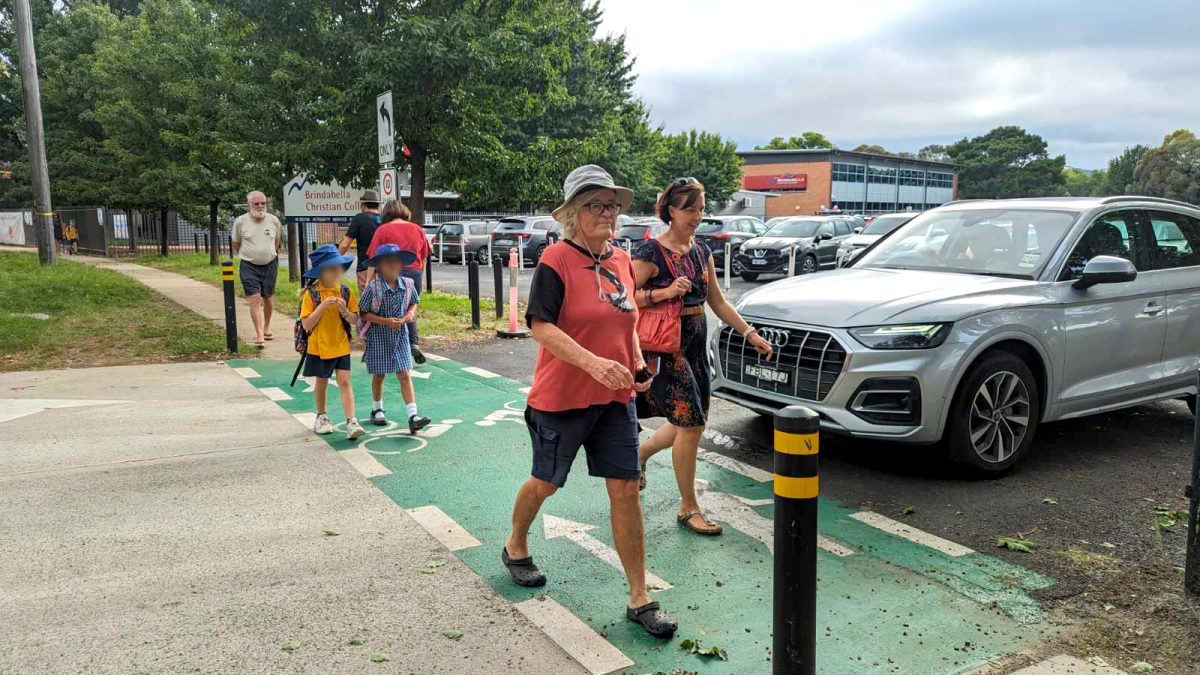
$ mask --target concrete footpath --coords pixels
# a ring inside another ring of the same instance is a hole
[[[203,363],[0,374],[0,496],[0,672],[479,672],[582,673],[581,667],[348,463],[225,364]],[[372,662],[375,654],[384,654],[391,662]]]
[[[112,270],[133,278],[175,302],[224,327],[224,302],[222,290],[209,284],[174,273],[115,259],[87,256],[72,256],[70,260]],[[274,312],[269,325],[275,339],[266,343],[266,348],[257,352],[263,357],[281,359],[296,358],[292,337],[294,320],[278,312]],[[247,301],[242,297],[240,283],[235,281],[238,313],[237,322],[239,336],[251,350],[255,335]],[[294,299],[289,298],[282,301],[294,304]]]

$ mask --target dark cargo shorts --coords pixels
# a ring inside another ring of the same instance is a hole
[[[632,401],[627,404],[615,403],[593,405],[586,408],[555,412],[544,412],[527,406],[525,416],[533,447],[532,476],[561,488],[565,485],[568,474],[581,446],[586,450],[589,476],[622,479],[636,479],[640,477],[638,425],[635,406]]]
[[[278,274],[278,257],[265,265],[257,265],[244,260],[240,260],[239,273],[245,296],[260,295],[265,298],[271,297],[275,294],[276,282]]]

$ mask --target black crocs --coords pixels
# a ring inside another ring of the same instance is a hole
[[[627,620],[638,623],[653,637],[665,639],[670,638],[677,630],[677,622],[664,612],[660,611],[660,606],[658,602],[653,601],[636,608],[627,607]]]
[[[502,550],[502,561],[508,570],[514,583],[524,587],[540,587],[545,585],[547,579],[533,562],[532,557],[517,559],[510,558],[505,546]]]

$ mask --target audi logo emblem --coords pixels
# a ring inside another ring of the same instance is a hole
[[[788,344],[790,337],[790,331],[785,329],[768,327],[757,328],[758,334],[769,344],[776,348],[781,348]]]

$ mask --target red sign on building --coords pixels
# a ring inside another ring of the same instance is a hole
[[[753,176],[743,176],[743,188],[748,190],[771,191],[794,190],[805,190],[807,186],[807,174],[799,173],[784,173]]]

